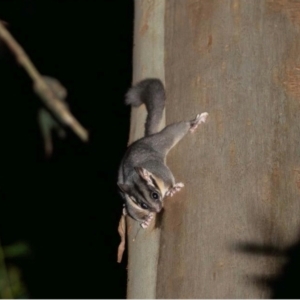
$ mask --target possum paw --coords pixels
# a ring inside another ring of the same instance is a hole
[[[176,183],[167,191],[166,196],[170,196],[172,197],[175,193],[180,191],[184,186],[184,184],[180,182],[178,183]]]
[[[189,131],[193,133],[201,123],[205,123],[206,119],[208,115],[208,114],[209,113],[205,112],[201,114],[198,114],[195,119],[190,122],[191,126]]]
[[[150,224],[154,216],[154,213],[149,213],[149,214],[144,222],[141,223],[141,227],[144,229],[148,227]]]

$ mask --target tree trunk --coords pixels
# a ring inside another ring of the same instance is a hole
[[[145,1],[135,0],[134,82],[147,77],[160,77],[165,83],[167,92],[166,123],[191,119],[198,113],[209,112],[208,122],[200,127],[194,134],[188,135],[170,153],[167,161],[177,180],[185,183],[185,187],[172,198],[165,200],[165,208],[160,227],[140,231],[133,242],[139,226],[130,220],[129,239],[128,298],[268,298],[275,295],[274,280],[282,273],[285,260],[284,250],[297,241],[300,227],[300,203],[299,199],[300,179],[300,36],[300,2],[289,0],[175,0],[159,0]],[[132,110],[130,142],[141,136],[146,113],[144,108]]]

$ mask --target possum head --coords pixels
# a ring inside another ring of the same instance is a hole
[[[163,204],[162,202],[165,192],[161,187],[160,180],[150,172],[144,168],[138,167],[135,170],[139,176],[130,184],[117,183],[125,199],[127,211],[130,216],[134,219],[138,221],[142,222],[147,219],[148,215],[151,213],[157,213],[161,211]]]

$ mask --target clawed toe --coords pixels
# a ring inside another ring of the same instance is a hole
[[[201,114],[198,114],[196,117],[192,122],[191,120],[191,126],[190,131],[193,133],[197,128],[199,124],[204,123],[205,123],[206,119],[208,115],[208,114],[209,113],[205,112]]]
[[[180,182],[175,184],[168,190],[168,193],[167,191],[166,196],[168,196],[172,197],[176,192],[180,191],[183,186],[184,188],[184,184]]]
[[[145,221],[141,223],[141,227],[144,229],[148,227],[150,224],[154,216],[153,212],[152,214],[151,212],[147,217]]]

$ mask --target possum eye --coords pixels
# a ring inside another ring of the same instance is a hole
[[[159,195],[155,192],[152,192],[151,195],[152,198],[156,200],[159,199]]]
[[[146,204],[142,202],[141,205],[142,208],[147,209],[150,207]]]

